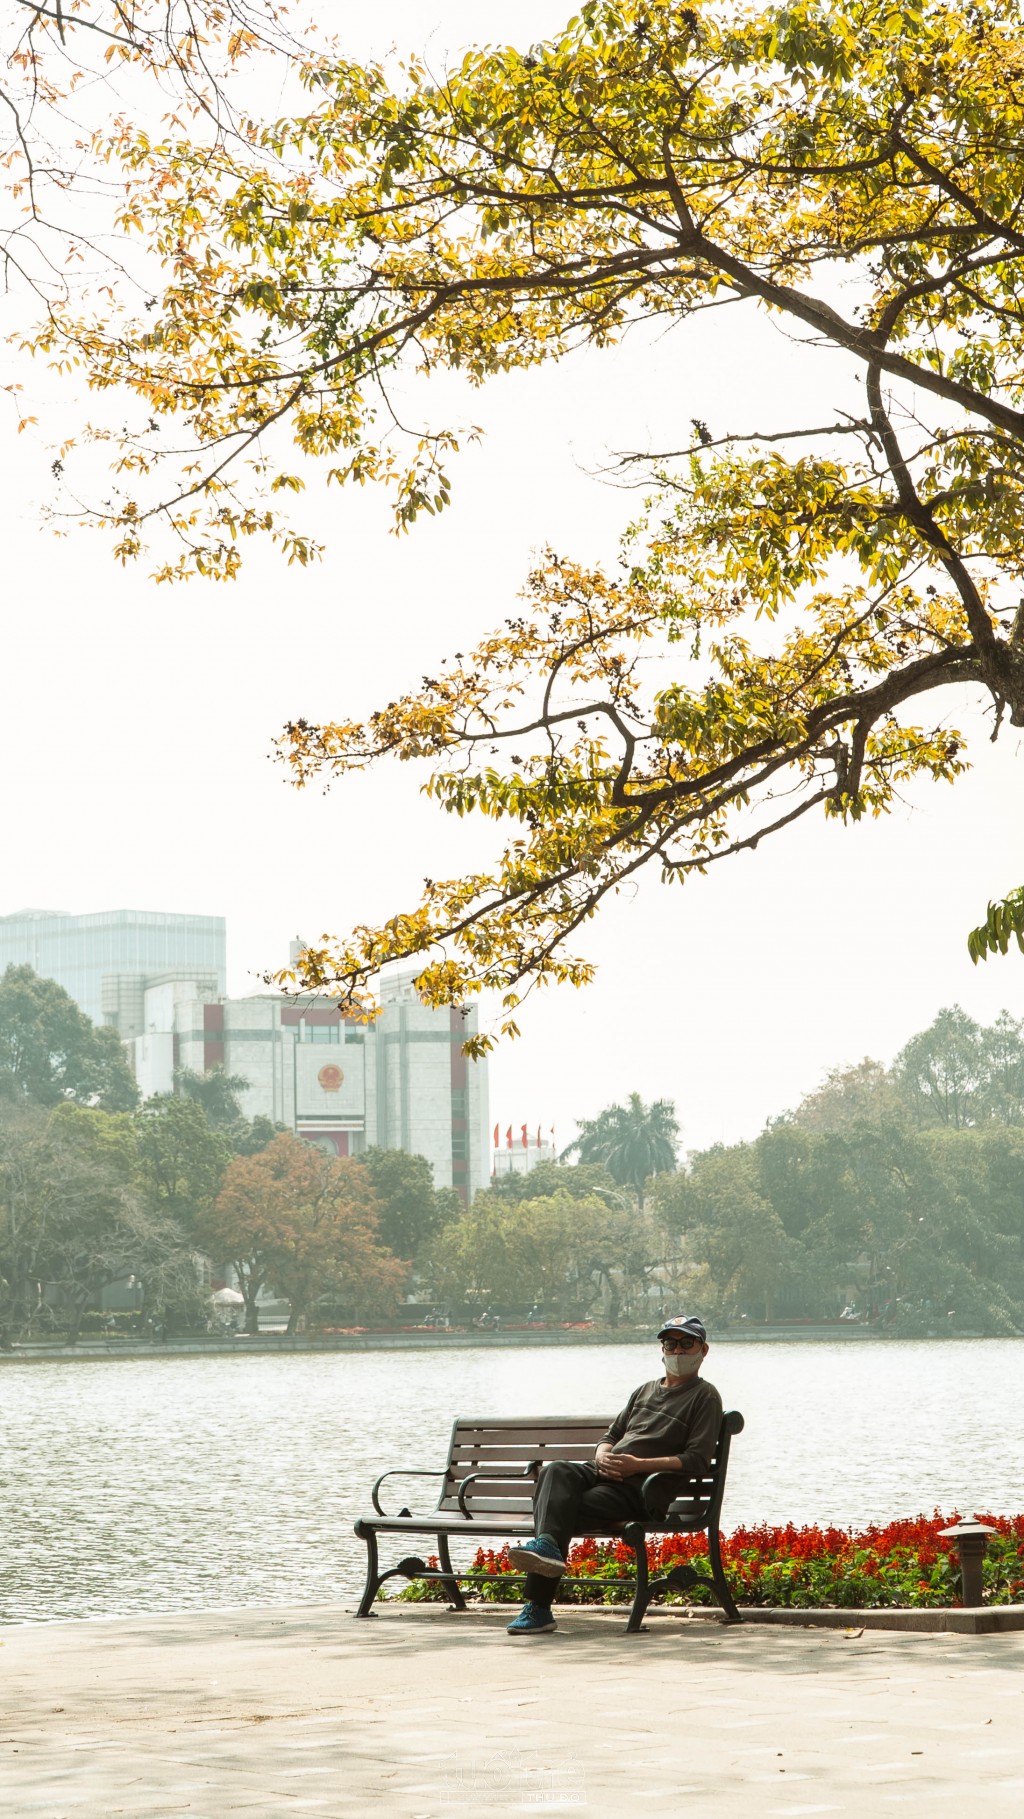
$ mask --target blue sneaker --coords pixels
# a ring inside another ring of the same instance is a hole
[[[558,1578],[566,1571],[566,1563],[554,1542],[543,1535],[509,1546],[508,1556],[513,1565],[519,1570],[536,1573],[544,1577]]]
[[[507,1632],[512,1635],[533,1635],[552,1631],[557,1627],[555,1619],[550,1609],[529,1601],[524,1606],[520,1614],[507,1625]]]

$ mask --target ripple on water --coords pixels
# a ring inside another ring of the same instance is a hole
[[[657,1372],[658,1349],[640,1345],[468,1350],[58,1361],[0,1368],[0,1481],[3,1485],[3,1567],[0,1573],[0,1622],[26,1622],[181,1609],[349,1600],[361,1581],[363,1549],[351,1530],[377,1472],[400,1461],[428,1468],[442,1461],[455,1414],[615,1412],[635,1385]],[[714,1348],[705,1371],[748,1422],[733,1451],[724,1526],[763,1520],[861,1523],[940,1507],[1015,1512],[1024,1506],[1019,1470],[1024,1443],[1024,1340],[980,1340],[951,1343],[744,1343]],[[402,1500],[427,1508],[430,1492],[412,1483],[402,1487]]]

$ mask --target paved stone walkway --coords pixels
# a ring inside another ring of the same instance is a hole
[[[407,1606],[361,1624],[337,1609],[278,1609],[0,1630],[0,1809],[5,1819],[95,1819],[306,1814],[342,1819],[373,1812],[385,1819],[449,1819],[456,1814],[611,1816],[690,1813],[702,1819],[799,1819],[806,1815],[1008,1816],[1024,1810],[1024,1635],[974,1637],[738,1628],[658,1614],[641,1637],[626,1638],[621,1614],[569,1612],[554,1635],[514,1642],[504,1635],[505,1611],[457,1614]]]

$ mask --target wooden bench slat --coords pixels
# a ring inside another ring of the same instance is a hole
[[[564,1456],[592,1462],[601,1435],[580,1438],[559,1436],[550,1439],[544,1436],[524,1435],[515,1439],[498,1442],[482,1440],[473,1443],[461,1442],[450,1450],[448,1464],[472,1459],[528,1462],[533,1459]]]
[[[497,1536],[509,1538],[531,1536],[533,1532],[532,1521],[523,1518],[522,1513],[500,1510],[479,1510],[473,1521],[467,1521],[456,1511],[435,1510],[429,1518],[374,1518],[374,1529],[380,1533],[401,1533],[421,1535],[428,1539],[432,1534],[443,1533],[451,1539],[462,1537],[472,1543],[475,1536]],[[672,1516],[672,1530],[678,1524],[682,1533],[694,1521],[700,1526],[700,1512],[683,1510]],[[617,1528],[595,1526],[587,1530],[588,1535],[597,1538],[621,1537],[621,1526]]]
[[[515,1417],[485,1417],[477,1418],[459,1417],[454,1424],[455,1432],[483,1431],[504,1432],[522,1427],[537,1432],[554,1427],[565,1427],[589,1432],[595,1429],[599,1431],[608,1425],[615,1411],[605,1416],[593,1416],[547,1415]]]
[[[475,1515],[482,1512],[493,1516],[504,1511],[517,1519],[525,1520],[532,1517],[532,1506],[528,1503],[510,1503],[507,1499],[483,1497],[467,1502],[467,1509]]]
[[[527,1463],[536,1458],[548,1459],[561,1457],[592,1462],[597,1442],[567,1439],[548,1440],[537,1435],[530,1439],[499,1444],[486,1443],[460,1444],[452,1449],[449,1455],[449,1464],[467,1463],[473,1461],[507,1463],[520,1462]]]
[[[510,1516],[521,1517],[525,1524],[528,1517],[533,1517],[533,1503],[507,1496],[505,1492],[496,1492],[492,1497],[475,1497],[466,1500],[466,1510],[507,1510]],[[463,1507],[452,1497],[439,1506],[451,1515],[458,1515]]]
[[[556,1436],[560,1434],[586,1436],[604,1431],[614,1417],[610,1416],[604,1420],[596,1419],[585,1421],[568,1418],[544,1422],[532,1420],[519,1422],[459,1422],[454,1429],[455,1438],[461,1440],[484,1436],[493,1436],[496,1440],[513,1439],[522,1434]]]
[[[576,1443],[543,1444],[536,1440],[532,1445],[461,1449],[449,1462],[449,1472],[458,1475],[477,1469],[505,1466],[522,1466],[539,1459],[544,1462],[563,1459],[572,1462],[593,1462],[594,1450]]]
[[[496,1496],[467,1500],[466,1510],[474,1514],[484,1512],[497,1514],[503,1512],[516,1520],[528,1521],[532,1519],[532,1504],[524,1501],[514,1501],[502,1496]],[[458,1505],[453,1499],[449,1505],[441,1506],[453,1513],[461,1513]]]
[[[480,1489],[479,1494],[468,1493],[465,1500],[466,1508],[470,1510],[501,1503],[502,1507],[521,1512],[532,1513],[532,1496],[525,1494],[516,1495],[514,1488],[491,1482]],[[439,1509],[457,1511],[461,1508],[456,1495],[446,1495],[438,1505]],[[673,1500],[705,1508],[710,1501],[710,1494]],[[429,1513],[418,1518],[429,1525]]]
[[[481,1494],[488,1488],[500,1483],[524,1497],[531,1498],[537,1486],[537,1478],[533,1475],[524,1478],[519,1467],[501,1468],[496,1466],[488,1468],[485,1476],[470,1483],[467,1496],[471,1498],[475,1494]],[[462,1471],[444,1479],[442,1490],[444,1496],[456,1497],[461,1486],[471,1474]]]
[[[480,1447],[495,1449],[517,1446],[548,1446],[562,1444],[594,1449],[607,1429],[608,1423],[585,1429],[562,1427],[538,1431],[528,1427],[503,1432],[487,1429],[479,1429],[469,1433],[461,1432],[453,1437],[452,1452],[470,1451]]]
[[[453,1436],[453,1445],[458,1446],[479,1445],[511,1445],[537,1442],[547,1444],[562,1442],[587,1445],[606,1430],[609,1424],[596,1423],[588,1427],[563,1426],[540,1429],[527,1425],[518,1428],[501,1430],[480,1428],[469,1431],[458,1431]]]
[[[541,1465],[560,1461],[593,1463],[593,1455],[580,1454],[580,1449],[566,1448],[541,1452],[535,1448],[521,1448],[510,1455],[506,1452],[460,1459],[449,1464],[446,1473],[446,1482],[457,1482],[477,1471],[501,1471],[507,1468],[510,1475],[537,1460]],[[710,1472],[694,1482],[713,1483],[713,1478]]]
[[[559,1430],[539,1434],[523,1430],[511,1435],[500,1436],[484,1433],[472,1436],[457,1436],[451,1448],[452,1456],[480,1452],[511,1455],[532,1448],[546,1450],[559,1447],[575,1448],[585,1452],[596,1446],[605,1429],[582,1435],[569,1433]]]

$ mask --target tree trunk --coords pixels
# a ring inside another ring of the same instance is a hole
[[[25,1276],[19,1284],[15,1301],[15,1315],[16,1329],[19,1336],[30,1337],[35,1319],[42,1304],[39,1282]]]
[[[70,1298],[70,1318],[68,1327],[65,1337],[65,1343],[70,1346],[76,1345],[80,1334],[80,1330],[87,1303],[92,1297],[79,1291],[73,1292]]]
[[[615,1328],[619,1323],[621,1312],[621,1292],[615,1283],[609,1270],[605,1270],[603,1274],[607,1290],[607,1320],[610,1327]]]
[[[52,1338],[56,1335],[60,1310],[47,1302],[42,1281],[34,1279],[25,1280],[23,1304],[22,1331],[27,1339],[36,1334]]]

